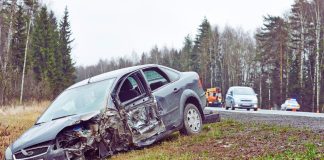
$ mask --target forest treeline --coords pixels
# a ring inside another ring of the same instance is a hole
[[[35,0],[0,0],[0,105],[5,105],[11,103],[16,103],[19,99],[28,100],[38,100],[51,99],[74,82],[76,77],[75,72],[75,68],[70,55],[72,49],[70,45],[72,41],[68,10],[66,9],[63,17],[58,20],[54,13],[44,5]]]
[[[324,0],[296,0],[287,14],[280,16],[274,16],[270,15],[264,16],[264,21],[262,27],[257,29],[253,34],[238,28],[227,26],[221,29],[217,26],[212,26],[205,17],[199,26],[197,34],[184,37],[183,46],[179,49],[164,47],[160,48],[156,46],[149,51],[138,54],[134,52],[129,57],[120,57],[100,60],[96,65],[75,67],[70,55],[72,40],[68,9],[64,11],[64,16],[57,19],[52,11],[35,0],[0,0],[0,105],[11,103],[19,100],[22,89],[22,79],[24,79],[23,100],[34,100],[51,99],[73,83],[98,74],[121,68],[135,65],[152,63],[164,65],[182,71],[197,71],[205,88],[220,86],[224,94],[230,86],[240,85],[251,86],[257,92],[261,108],[269,109],[273,107],[279,107],[286,98],[296,98],[301,105],[301,111],[324,111]]]
[[[95,65],[85,67],[81,66],[77,67],[77,81],[102,73],[121,68],[135,65],[152,63],[164,65],[182,71],[195,71],[199,73],[204,88],[215,87],[215,86],[222,87],[223,97],[230,86],[241,85],[253,87],[258,95],[260,106],[266,109],[277,108],[288,98],[296,98],[301,105],[301,110],[305,111],[322,112],[324,107],[324,69],[324,0],[296,0],[287,15],[281,16],[274,16],[270,15],[264,16],[264,21],[262,27],[257,29],[253,35],[239,28],[234,28],[227,26],[220,31],[219,27],[211,25],[205,17],[198,29],[198,33],[193,37],[189,35],[184,38],[183,46],[180,50],[173,48],[162,47],[164,48],[153,47],[150,51],[139,54],[135,53],[128,57],[123,57],[101,60]]]

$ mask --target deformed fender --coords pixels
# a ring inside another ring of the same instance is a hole
[[[186,100],[187,102],[188,98],[192,97],[196,99],[199,103],[199,107],[198,105],[197,107],[199,110],[201,114],[202,118],[202,120],[204,120],[203,105],[201,101],[199,95],[198,97],[197,93],[192,90],[188,89],[186,89],[185,91],[184,89],[182,96],[181,94],[180,103],[180,115],[181,121],[183,116],[185,106],[186,104]]]

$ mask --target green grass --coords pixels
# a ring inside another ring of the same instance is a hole
[[[274,155],[270,155],[258,158],[256,159],[265,160],[311,160],[320,159],[320,160],[324,159],[324,154],[318,151],[318,149],[316,146],[316,145],[309,143],[311,144],[305,144],[304,146],[306,147],[306,151],[302,152],[295,152],[291,150],[287,150],[282,153],[281,153]]]
[[[201,134],[192,136],[183,136],[177,133],[174,134],[162,141],[149,147],[143,149],[117,154],[111,158],[116,160],[127,159],[141,160],[144,159],[252,159],[269,160],[276,159],[280,160],[289,159],[295,160],[314,159],[323,159],[324,147],[323,149],[324,135],[319,133],[315,133],[306,129],[300,129],[289,126],[281,126],[268,124],[246,123],[242,123],[231,120],[224,120],[224,121],[214,124],[205,125]]]

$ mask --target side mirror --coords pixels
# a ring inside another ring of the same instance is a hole
[[[230,95],[233,96],[233,91],[232,92],[231,90]]]

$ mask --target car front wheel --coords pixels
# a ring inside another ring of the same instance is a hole
[[[181,134],[190,135],[196,134],[200,132],[202,128],[202,120],[201,115],[197,107],[193,104],[189,103],[190,104],[187,104],[184,110],[183,119],[184,126],[183,127],[180,131]]]
[[[234,104],[232,102],[231,106],[231,110],[235,110]]]

